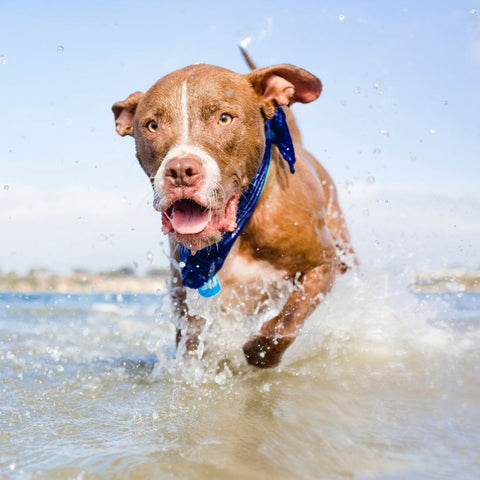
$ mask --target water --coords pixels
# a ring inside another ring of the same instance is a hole
[[[216,334],[214,351],[202,362],[176,360],[168,300],[158,295],[0,295],[0,478],[63,479],[67,478],[242,479],[480,479],[480,294],[469,293],[432,295],[408,293],[405,279],[355,273],[340,279],[323,305],[313,315],[277,370],[259,371],[245,365],[232,331]]]

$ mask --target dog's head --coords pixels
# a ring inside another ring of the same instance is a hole
[[[117,131],[121,136],[130,135],[135,138],[138,160],[151,181],[154,191],[154,207],[162,213],[163,231],[173,235],[174,239],[194,251],[218,242],[224,232],[235,230],[238,199],[253,178],[261,162],[265,147],[264,125],[266,119],[271,118],[278,106],[289,105],[298,101],[304,103],[315,100],[321,92],[321,82],[307,71],[290,65],[281,65],[254,70],[246,75],[241,75],[222,68],[206,65],[193,65],[165,76],[144,94],[138,91],[112,107],[115,117]]]

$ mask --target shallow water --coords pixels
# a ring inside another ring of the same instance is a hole
[[[6,478],[39,478],[312,479],[383,479],[480,478],[480,294],[413,295],[407,291],[407,279],[354,273],[341,278],[322,306],[315,312],[277,370],[260,371],[247,366],[237,346],[245,339],[231,330],[211,333],[214,338],[204,361],[187,363],[175,358],[174,335],[167,299],[154,295],[121,296],[40,294],[35,296],[0,294],[0,476]]]

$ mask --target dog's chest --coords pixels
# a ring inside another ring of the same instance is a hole
[[[241,308],[245,314],[252,314],[257,311],[260,303],[276,298],[284,290],[289,287],[291,282],[286,281],[286,272],[276,269],[268,261],[256,260],[240,254],[235,244],[225,262],[222,268],[217,274],[221,285],[221,291],[218,299],[225,308]]]

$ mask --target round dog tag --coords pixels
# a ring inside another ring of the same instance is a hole
[[[217,275],[215,274],[214,276],[210,277],[208,281],[202,286],[198,289],[199,294],[203,297],[207,298],[212,297],[216,295],[220,292],[221,288]]]

